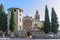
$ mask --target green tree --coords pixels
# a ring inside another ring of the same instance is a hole
[[[2,4],[0,6],[0,31],[4,32],[3,33],[3,38],[4,36],[4,35],[7,30],[7,16],[5,12],[4,13],[4,8]]]
[[[2,19],[1,14],[1,4],[0,7],[0,31],[1,29],[1,17]]]
[[[2,16],[3,18],[2,14],[4,10],[2,3],[0,6],[0,31],[2,31],[1,27],[2,29]]]
[[[9,27],[10,31],[14,32],[15,30],[16,22],[15,24],[15,19],[14,8],[10,9],[12,10],[11,13],[10,25]]]
[[[52,31],[53,33],[57,33],[58,32],[58,28],[59,24],[58,26],[57,16],[55,11],[53,7],[52,9],[52,10],[51,14],[52,12],[51,17],[51,23]]]
[[[44,31],[47,35],[49,33],[50,29],[50,23],[48,11],[47,4],[45,7],[45,18],[44,27]]]

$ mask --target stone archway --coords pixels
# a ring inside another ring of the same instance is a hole
[[[29,32],[27,32],[27,38],[32,38],[32,34],[29,30]]]

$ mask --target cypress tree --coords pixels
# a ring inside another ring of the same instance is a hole
[[[51,14],[52,12],[51,17],[51,23],[52,31],[53,33],[57,33],[58,32],[58,28],[59,24],[58,26],[57,16],[55,11],[53,7],[52,9],[52,10]]]
[[[47,35],[49,33],[50,29],[50,23],[49,16],[48,12],[49,14],[48,9],[46,4],[45,9],[45,18],[44,27],[44,31]]]
[[[1,29],[1,4],[0,6],[0,31]]]
[[[7,16],[5,12],[4,13],[4,8],[2,4],[1,3],[0,10],[0,30],[4,32],[7,30]]]
[[[0,6],[0,31],[2,31],[2,21],[3,13],[4,9],[2,3]]]
[[[4,36],[4,32],[6,32],[7,30],[7,16],[5,12],[4,13],[4,8],[2,4],[0,6],[0,31],[2,31],[3,32],[3,36]]]
[[[16,22],[15,24],[15,19],[14,8],[10,9],[12,10],[11,13],[10,25],[9,27],[10,31],[14,32],[15,30]]]

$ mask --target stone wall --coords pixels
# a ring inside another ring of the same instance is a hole
[[[56,39],[60,38],[60,31],[56,34],[50,33],[50,34],[55,35],[55,36],[51,38],[49,35],[49,34],[46,34],[42,31],[31,31],[32,33],[33,39],[43,39],[48,38],[52,39],[53,38],[58,38]],[[25,31],[21,31],[19,32],[15,32],[15,36],[17,37],[14,38],[26,38],[27,36],[27,32]],[[3,36],[0,37],[1,39],[2,37]],[[9,37],[8,36],[8,38],[9,38]]]
[[[42,31],[31,31],[32,35],[34,39],[41,39],[50,38],[52,37],[48,35],[50,34],[51,35],[56,35],[52,38],[60,38],[60,32],[59,32],[56,34],[51,33],[47,34],[46,34]],[[20,36],[25,36],[26,39],[27,35],[27,32],[23,31],[18,33],[17,31],[17,35]]]

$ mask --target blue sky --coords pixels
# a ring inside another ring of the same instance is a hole
[[[51,16],[51,9],[53,6],[57,14],[58,18],[59,26],[60,24],[60,0],[0,0],[0,4],[1,2],[4,6],[6,14],[7,13],[8,13],[7,9],[11,7],[17,7],[23,9],[23,16],[29,15],[30,16],[34,17],[36,10],[38,10],[40,15],[40,20],[44,20],[45,8],[46,3],[47,4],[49,12],[49,16]]]

